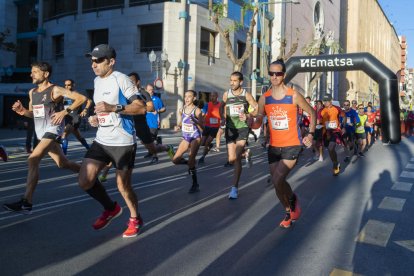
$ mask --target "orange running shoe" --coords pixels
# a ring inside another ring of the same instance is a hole
[[[122,214],[122,209],[119,204],[115,202],[115,209],[112,211],[105,210],[102,214],[95,222],[93,225],[93,227],[95,230],[99,230],[103,229],[108,226],[111,221]]]
[[[286,212],[285,218],[284,218],[280,224],[280,227],[285,228],[289,228],[292,224],[292,220],[290,214],[291,213]]]
[[[295,197],[294,208],[291,208],[290,215],[292,222],[295,222],[301,215],[301,208],[299,202],[298,196],[295,193]]]
[[[130,218],[128,224],[128,228],[124,231],[123,236],[123,238],[128,238],[137,236],[138,232],[139,234],[140,229],[143,225],[143,223],[142,219],[132,218]]]
[[[338,176],[340,173],[340,163],[339,163],[335,166],[334,166],[333,170],[333,174],[334,176]]]

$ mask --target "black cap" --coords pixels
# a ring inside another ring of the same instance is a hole
[[[332,96],[329,94],[325,94],[322,99],[322,101],[331,101],[332,100]]]
[[[110,46],[106,44],[101,44],[99,45],[94,47],[92,51],[91,52],[86,54],[85,56],[88,57],[104,58],[104,57],[109,59],[112,58],[116,58],[116,53],[114,49]]]

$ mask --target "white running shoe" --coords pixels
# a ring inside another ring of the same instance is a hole
[[[230,199],[237,199],[238,197],[238,189],[236,187],[232,187],[228,197]]]
[[[247,168],[251,168],[253,164],[252,157],[252,153],[250,149],[247,149],[245,154],[246,158],[245,156],[246,164]]]

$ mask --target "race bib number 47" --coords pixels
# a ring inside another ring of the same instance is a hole
[[[287,117],[279,116],[277,117],[275,117],[271,118],[271,121],[272,129],[277,130],[285,130],[289,129],[289,126]]]

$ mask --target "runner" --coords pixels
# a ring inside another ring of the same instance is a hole
[[[206,156],[210,150],[212,146],[212,142],[214,138],[216,138],[218,132],[220,127],[220,103],[218,100],[218,92],[212,92],[210,96],[210,101],[207,106],[207,110],[205,118],[205,126],[202,135],[201,144],[204,148],[202,156],[199,160],[199,164],[204,162]]]
[[[154,141],[158,144],[162,144],[162,140],[160,136],[158,136],[158,133],[160,121],[160,114],[165,112],[166,108],[160,98],[154,94],[154,87],[151,83],[146,85],[146,90],[149,94],[151,97],[153,104],[153,111],[147,111],[146,114],[146,120]],[[153,156],[152,153],[148,152],[148,154],[144,156],[144,158],[148,158]]]
[[[368,117],[365,113],[364,110],[365,110],[363,105],[361,103],[358,107],[358,111],[359,123],[356,124],[356,130],[355,130],[357,141],[358,139],[358,147],[359,151],[358,155],[361,157],[365,157],[364,152],[363,154],[367,142],[366,141],[366,134],[365,127],[370,126],[368,122]]]
[[[225,134],[228,152],[228,162],[230,165],[234,165],[234,178],[232,187],[228,197],[230,199],[238,199],[238,191],[239,181],[242,170],[241,160],[244,147],[248,138],[249,131],[249,127],[247,123],[247,120],[250,115],[248,111],[249,104],[254,109],[252,115],[257,114],[257,104],[251,94],[241,87],[243,83],[243,75],[239,72],[233,72],[230,77],[230,89],[224,93],[220,109],[221,125],[226,125]]]
[[[137,235],[143,223],[138,210],[138,199],[131,185],[131,176],[134,165],[136,149],[136,135],[134,126],[133,115],[146,113],[146,107],[137,97],[137,88],[126,75],[114,70],[116,55],[115,49],[106,44],[97,45],[87,56],[91,58],[91,66],[95,74],[93,99],[95,103],[95,115],[88,118],[90,123],[94,127],[98,127],[96,137],[84,158],[79,174],[79,186],[103,206],[104,211],[92,226],[96,231],[105,228],[115,218],[121,215],[122,207],[117,203],[112,201],[102,184],[96,179],[100,171],[112,161],[116,169],[117,187],[125,201],[130,213],[128,227],[123,234],[124,238],[133,237]]]
[[[345,132],[344,131],[343,137],[345,149],[345,152],[346,156],[344,160],[346,163],[350,161],[352,156],[355,144],[355,140],[356,136],[355,131],[355,127],[360,121],[358,114],[355,110],[350,107],[350,102],[349,100],[345,100],[343,106],[346,118],[346,124],[344,124],[343,123]]]
[[[182,110],[180,110],[180,114],[182,118],[181,122],[177,126],[182,129],[182,136],[183,138],[179,145],[177,150],[173,158],[173,163],[177,165],[180,164],[187,164],[189,169],[188,172],[192,177],[192,185],[188,193],[194,193],[199,191],[199,185],[197,179],[195,164],[195,159],[200,145],[201,137],[201,133],[204,126],[204,121],[201,110],[197,106],[195,103],[197,97],[197,93],[193,90],[189,90],[185,92],[184,98],[185,104]],[[188,161],[183,161],[183,154],[187,152],[189,149],[189,156]]]
[[[322,123],[324,127],[324,141],[325,145],[328,149],[329,155],[331,160],[333,164],[333,172],[334,176],[339,175],[340,171],[340,164],[337,159],[336,146],[338,144],[342,144],[342,131],[340,125],[340,115],[343,119],[343,124],[346,124],[346,120],[345,113],[341,108],[333,105],[331,95],[327,94],[323,98],[324,109],[321,110]]]
[[[71,110],[73,111],[65,117],[65,128],[62,137],[62,148],[65,155],[67,154],[68,146],[68,141],[67,137],[72,133],[83,146],[87,149],[89,149],[89,146],[85,139],[82,136],[79,129],[81,122],[81,118],[82,118],[88,115],[88,111],[91,105],[92,101],[88,98],[84,110],[79,107],[75,110]],[[75,85],[74,81],[70,79],[66,79],[64,83],[65,88],[72,91]],[[72,100],[64,97],[64,107],[66,108],[72,104]]]
[[[369,148],[375,140],[374,126],[375,124],[375,118],[376,116],[374,111],[373,113],[373,109],[372,104],[366,107],[366,115],[368,116],[367,125],[365,128],[366,133],[367,137],[367,146],[366,150],[370,149]],[[371,102],[367,103],[370,104],[370,103]]]
[[[47,62],[36,62],[31,65],[31,73],[32,83],[38,86],[29,91],[29,105],[27,110],[19,100],[13,104],[12,110],[22,116],[33,118],[37,137],[41,138],[40,141],[28,158],[28,172],[26,186],[26,190],[21,200],[13,203],[4,204],[3,206],[6,210],[30,214],[32,209],[33,194],[38,183],[40,162],[47,153],[52,158],[58,167],[68,169],[76,173],[79,172],[80,165],[70,161],[66,158],[59,144],[64,127],[64,117],[80,106],[86,101],[86,97],[76,92],[52,84],[49,80],[52,72],[52,68]],[[64,97],[72,99],[73,103],[64,110],[63,101]]]
[[[290,185],[286,180],[287,176],[297,163],[297,159],[302,149],[302,144],[308,147],[312,146],[312,141],[315,129],[316,119],[315,111],[313,109],[300,93],[288,87],[284,83],[284,79],[286,68],[283,60],[278,60],[270,64],[268,72],[272,86],[265,94],[260,97],[257,117],[253,121],[253,128],[261,127],[262,119],[265,114],[268,116],[268,126],[270,134],[270,143],[268,151],[268,158],[271,174],[271,179],[275,189],[276,195],[285,208],[286,213],[284,218],[280,223],[280,227],[289,228],[293,222],[300,218],[301,212],[298,195],[294,194]],[[300,126],[298,122],[299,116],[298,109],[301,108],[310,116],[310,123],[308,135],[302,139],[301,134]]]
[[[380,109],[378,108],[375,112],[375,125],[374,127],[375,137],[376,141],[378,138],[381,142],[382,138],[382,133],[381,120]]]
[[[316,115],[317,119],[315,130],[315,134],[313,140],[313,145],[315,153],[314,160],[317,161],[322,162],[323,160],[323,128],[322,121],[321,112],[324,106],[321,100],[317,100],[314,108],[315,110]]]

